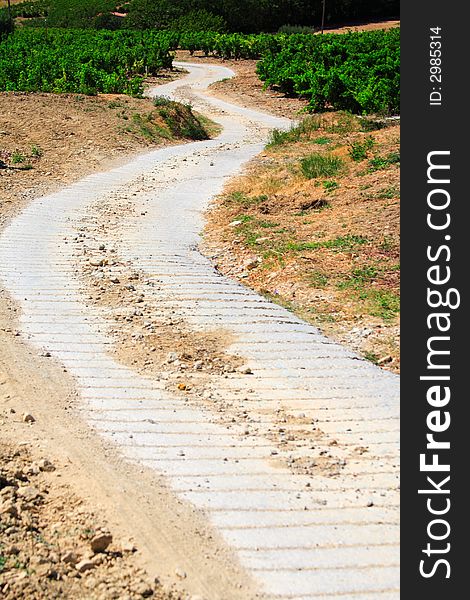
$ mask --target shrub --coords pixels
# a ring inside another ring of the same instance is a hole
[[[205,10],[195,10],[181,16],[173,21],[170,26],[172,30],[186,32],[201,32],[205,31],[218,32],[223,32],[227,30],[227,24],[223,18]]]
[[[39,91],[61,93],[95,94],[99,92],[108,93],[124,93],[135,96],[142,95],[142,75],[158,74],[160,69],[171,67],[173,58],[170,52],[171,38],[155,38],[154,32],[107,31],[22,28],[0,43],[0,90],[11,91]]]
[[[2,9],[4,10],[0,10],[0,41],[9,34],[13,32],[14,26],[9,17],[7,9]]]
[[[289,35],[296,34],[312,34],[314,30],[313,31],[313,27],[309,27],[300,25],[291,25],[287,24],[282,26],[278,29],[278,33],[281,33]]]
[[[399,112],[400,92],[400,33],[398,28],[385,31],[375,31],[343,34],[313,35],[292,35],[287,38],[281,48],[274,48],[265,52],[257,67],[259,76],[267,85],[276,86],[286,93],[308,98],[310,110],[323,110],[330,108],[358,113],[395,113]]]
[[[351,144],[349,148],[349,155],[355,162],[359,162],[366,159],[369,151],[371,150],[375,143],[373,138],[370,136],[363,141],[356,141]]]
[[[158,97],[154,101],[154,105],[158,108],[158,112],[172,133],[176,137],[197,140],[204,140],[209,139],[208,133],[202,123],[192,110],[191,106],[178,103],[166,98]]]

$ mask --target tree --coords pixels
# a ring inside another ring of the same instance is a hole
[[[187,12],[187,2],[177,2],[169,0],[133,0],[129,8],[129,12],[126,19],[128,27],[136,29],[166,29],[179,17]]]

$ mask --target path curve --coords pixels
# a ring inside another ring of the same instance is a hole
[[[398,599],[398,396],[399,378],[375,367],[320,334],[318,330],[236,282],[221,276],[197,250],[206,204],[243,165],[262,150],[271,127],[286,127],[290,122],[212,98],[205,90],[212,82],[234,75],[229,69],[215,65],[183,64],[189,76],[151,91],[188,102],[224,126],[218,139],[157,149],[109,172],[92,175],[54,194],[35,200],[7,227],[0,239],[0,278],[22,308],[21,332],[31,343],[59,359],[76,378],[84,413],[90,424],[119,448],[129,460],[140,462],[164,475],[179,497],[199,508],[238,556],[241,563],[268,599],[310,600],[320,598],[384,600]],[[112,245],[123,263],[107,265],[96,277],[117,277],[130,266],[141,273],[140,303],[151,312],[181,316],[196,332],[218,327],[231,334],[228,352],[241,356],[253,374],[233,372],[210,379],[202,401],[189,402],[180,394],[169,392],[165,373],[150,380],[115,360],[108,318],[113,311],[89,305],[79,275],[102,244]],[[114,215],[109,206],[127,206],[129,210]],[[235,416],[228,421],[220,418],[222,413]]]

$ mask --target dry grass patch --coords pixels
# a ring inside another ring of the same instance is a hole
[[[300,126],[288,132],[274,132],[266,151],[254,161],[246,174],[231,183],[210,211],[204,244],[206,251],[214,257],[220,271],[234,276],[318,326],[326,333],[347,344],[367,358],[395,371],[399,371],[399,128],[396,123],[355,117],[344,113],[332,113],[307,118]],[[257,258],[259,266],[253,268],[253,263],[252,258]]]

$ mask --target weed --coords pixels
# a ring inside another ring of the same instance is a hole
[[[365,351],[364,354],[364,358],[372,363],[377,365],[379,360],[379,356],[373,352],[371,351]]]
[[[314,153],[301,160],[301,169],[303,174],[306,178],[311,179],[322,177],[330,177],[339,173],[344,168],[344,163],[341,158],[330,154],[324,154]]]
[[[163,96],[156,96],[154,99],[153,103],[155,107],[171,107],[174,102],[170,98]]]
[[[369,172],[373,172],[384,169],[391,165],[400,163],[400,152],[393,152],[384,157],[375,157],[369,161]]]
[[[323,182],[323,186],[326,191],[331,192],[339,188],[340,187],[338,183],[335,181],[329,180]]]
[[[184,138],[196,140],[205,140],[210,138],[202,122],[194,113],[190,104],[181,104],[163,97],[158,97],[154,99],[154,105],[158,108],[158,112],[161,117],[174,136],[180,138]]]
[[[381,318],[385,320],[390,320],[398,314],[400,310],[400,298],[394,293],[382,290],[370,290],[361,294],[361,299],[368,300],[371,304],[369,311],[371,315]]]
[[[279,226],[279,223],[276,223],[268,221],[260,221],[257,223],[259,227],[264,228],[274,228]]]
[[[300,141],[301,138],[320,128],[321,124],[321,117],[316,116],[306,118],[299,124],[286,131],[277,129],[274,129],[271,133],[270,139],[268,143],[268,147],[272,147]]]
[[[330,249],[337,251],[349,251],[368,242],[368,239],[361,236],[351,235],[344,236],[340,236],[331,240],[328,240],[316,242],[304,242],[298,243],[292,242],[287,245],[287,249],[293,251],[316,250],[321,248]]]
[[[340,112],[336,121],[327,127],[326,126],[326,131],[333,133],[337,133],[341,134],[353,132],[358,130],[358,125],[359,121],[358,118],[351,114],[346,112]]]
[[[370,283],[377,277],[378,273],[377,269],[372,266],[365,266],[367,267],[360,268],[353,270],[347,279],[343,281],[338,284],[338,289],[348,289],[346,288],[362,289],[366,283]]]
[[[123,107],[122,103],[118,101],[113,101],[115,100],[108,102],[108,108],[112,109],[121,108]]]
[[[132,120],[135,126],[138,128],[138,132],[144,137],[150,140],[152,140],[157,137],[156,131],[154,127],[152,121],[152,117],[150,113],[143,117],[140,113],[136,113],[132,115]]]
[[[25,155],[23,154],[19,151],[16,151],[12,153],[11,158],[11,163],[13,164],[17,164],[24,163],[26,159]]]
[[[294,128],[286,131],[275,129],[271,132],[269,141],[267,146],[270,147],[282,145],[298,141],[300,139],[300,135],[298,131]]]
[[[0,556],[0,573],[3,570],[5,565],[7,561],[7,558],[5,556],[1,555]]]
[[[320,137],[313,140],[313,143],[320,145],[325,145],[331,143],[331,142],[330,138],[326,137]]]
[[[380,199],[390,199],[399,198],[400,196],[400,191],[398,186],[391,186],[381,189],[375,196],[375,198]]]
[[[367,117],[359,117],[360,121],[361,129],[364,132],[368,132],[377,131],[388,127],[392,124],[383,119],[379,120]]]
[[[36,158],[40,158],[43,154],[43,150],[38,146],[37,145],[33,145],[31,148],[31,153],[32,157]]]
[[[319,271],[313,271],[308,274],[308,279],[309,283],[312,287],[319,288],[325,288],[328,283],[329,279],[326,274]]]
[[[249,215],[240,215],[236,217],[235,217],[234,221],[241,221],[241,224],[247,223],[253,221],[254,217]]]
[[[252,196],[248,196],[240,191],[236,191],[231,193],[225,198],[225,202],[231,204],[239,204],[245,207],[248,207],[257,205],[267,201],[270,198],[266,195]]]
[[[337,322],[337,318],[332,314],[322,312],[313,307],[306,308],[306,313],[312,314],[314,315],[315,323],[319,323],[330,324]]]
[[[353,161],[358,162],[366,159],[369,151],[371,150],[375,143],[374,139],[370,136],[363,141],[357,141],[352,143],[349,148],[349,154]]]
[[[394,241],[393,240],[390,236],[384,236],[384,237],[380,245],[380,249],[384,251],[390,251],[394,249],[395,245]]]

